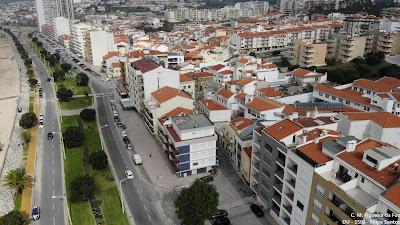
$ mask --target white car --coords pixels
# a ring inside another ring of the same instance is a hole
[[[44,125],[43,121],[40,121],[38,126],[39,128],[43,128],[44,126]]]
[[[124,131],[121,131],[121,136],[123,137],[127,137],[127,133],[126,130],[122,130]]]
[[[127,170],[126,169],[125,174],[128,179],[133,179],[134,177],[134,175],[132,171],[131,170]]]
[[[38,119],[40,120],[38,121],[43,121],[44,119],[44,118],[43,114],[40,114]]]

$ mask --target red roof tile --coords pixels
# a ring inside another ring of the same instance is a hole
[[[226,99],[228,99],[234,95],[234,93],[233,93],[227,89],[225,88],[221,88],[217,93],[217,95],[219,95]]]
[[[365,79],[361,79],[354,81],[353,86],[362,87],[362,88],[377,92],[388,92],[393,89],[399,87],[400,87],[400,80],[392,77],[383,77],[378,80],[374,81],[373,81]]]
[[[333,159],[326,155],[322,152],[322,143],[326,141],[331,141],[336,139],[336,137],[325,137],[327,138],[320,139],[318,143],[311,142],[311,143],[302,146],[298,148],[297,147],[297,151],[304,155],[311,160],[317,165],[320,165],[332,160]]]
[[[385,198],[392,203],[398,207],[400,207],[400,182],[397,183],[393,185],[388,189],[386,191],[383,196]]]
[[[278,102],[268,99],[254,98],[251,102],[247,104],[247,107],[254,110],[258,112],[267,111],[267,110],[276,109],[284,106],[284,105]]]
[[[192,77],[191,79],[187,74],[180,74],[180,82],[186,82],[193,81]]]
[[[255,124],[255,121],[251,119],[243,117],[236,117],[230,122],[230,126],[236,131],[238,131],[242,130],[251,125]]]
[[[301,130],[302,130],[302,127],[292,121],[288,119],[285,119],[269,127],[263,129],[264,132],[268,134],[272,137],[276,139],[276,140],[280,140]]]
[[[216,65],[207,67],[209,70],[218,71],[224,68],[225,66],[226,65],[218,64]]]
[[[173,98],[178,96],[189,99],[192,99],[189,95],[184,92],[184,91],[167,86],[164,87],[151,93],[151,94],[160,104],[169,100]]]
[[[272,87],[265,87],[267,88],[262,88],[257,90],[265,96],[268,97],[278,97],[282,96],[282,94],[279,90]]]
[[[250,77],[248,78],[241,79],[237,81],[236,80],[236,84],[240,86],[244,86],[254,81],[256,81],[256,79]]]
[[[350,121],[357,121],[370,120],[374,122],[380,126],[384,128],[391,128],[400,127],[400,117],[394,115],[388,112],[350,112],[348,113],[343,113],[343,115],[347,117]]]
[[[155,69],[159,67],[160,67],[160,65],[153,61],[148,59],[142,58],[144,59],[141,59],[132,63],[132,65],[135,69],[139,70],[143,73],[146,73]]]
[[[209,111],[226,110],[228,109],[224,106],[211,99],[203,99],[199,101],[201,105],[202,105],[208,109]]]

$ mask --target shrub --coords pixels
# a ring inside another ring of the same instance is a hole
[[[90,200],[94,197],[95,187],[95,183],[93,178],[88,175],[85,175],[80,177],[76,177],[71,183],[71,198],[72,202],[78,202]]]
[[[56,82],[60,80],[63,80],[65,77],[65,72],[62,70],[56,70],[53,74],[54,81]]]
[[[96,119],[96,110],[94,109],[85,109],[81,111],[80,116],[82,120],[87,121],[92,121]]]
[[[63,63],[61,66],[61,68],[65,71],[63,72],[67,72],[73,67],[71,65],[67,63]]]
[[[78,127],[69,127],[64,131],[63,136],[64,143],[67,148],[72,148],[81,146],[84,142],[84,133],[82,129]]]
[[[19,125],[24,128],[27,129],[32,127],[36,124],[38,120],[35,113],[31,112],[29,112],[24,114],[23,114],[19,122]]]
[[[30,87],[35,87],[37,85],[38,81],[37,79],[31,78],[32,79],[28,79],[28,80]]]
[[[23,225],[25,224],[25,220],[21,213],[21,212],[14,210],[5,215],[1,217],[0,218],[0,224],[3,225]]]
[[[107,157],[106,153],[102,151],[97,151],[90,154],[90,163],[94,169],[98,170],[102,170],[107,168],[108,164]]]

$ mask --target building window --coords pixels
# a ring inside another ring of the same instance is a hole
[[[320,198],[322,199],[324,195],[325,191],[325,190],[322,186],[321,187],[318,183],[315,190],[316,195]]]
[[[373,158],[368,155],[366,157],[367,160],[376,165],[377,164],[377,160]]]
[[[371,94],[371,91],[367,91],[367,94]]]
[[[363,176],[361,179],[362,184],[363,183],[365,182],[365,178]]]
[[[325,97],[328,98],[329,98],[329,94],[325,94]]]
[[[344,102],[348,105],[350,105],[350,101],[346,100],[346,102]]]
[[[332,100],[336,100],[336,97],[334,96],[332,96]]]
[[[321,92],[319,92],[319,96],[323,96],[323,93]]]
[[[266,142],[264,148],[271,153],[272,153],[272,146],[271,146],[267,143]]]
[[[198,162],[196,162],[192,164],[194,165],[192,166],[197,166],[198,164]]]
[[[298,208],[302,210],[303,212],[304,206],[300,201],[297,201],[297,204],[296,204]]]

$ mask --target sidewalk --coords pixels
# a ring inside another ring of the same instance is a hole
[[[34,180],[35,165],[36,155],[37,140],[38,134],[38,126],[36,126],[31,128],[31,136],[28,153],[25,165],[26,174],[31,176],[32,177],[31,184],[24,188],[22,195],[21,208],[21,213],[26,217],[24,218],[29,218],[32,202],[32,192]],[[39,115],[39,103],[36,94],[33,100],[34,104],[33,105],[33,112],[37,115]]]

